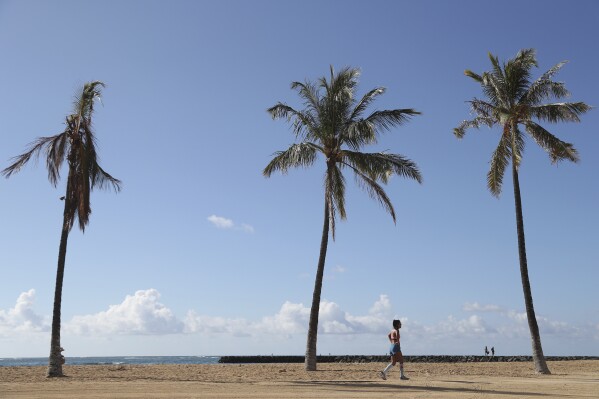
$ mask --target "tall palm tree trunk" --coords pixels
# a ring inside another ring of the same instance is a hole
[[[68,214],[70,203],[68,193],[68,189],[70,186],[70,173],[67,183],[67,194],[64,200],[65,204],[63,216],[63,223],[60,243],[59,248],[58,261],[56,277],[53,311],[52,329],[51,334],[51,344],[47,377],[63,377],[62,369],[63,359],[61,351],[60,333],[61,327],[61,312],[62,292],[67,246],[68,237],[70,229]]]
[[[551,374],[545,359],[542,348],[540,335],[533,304],[532,294],[528,272],[526,253],[524,229],[523,216],[518,174],[516,163],[512,160],[512,167],[515,204],[516,212],[518,245],[521,277],[525,302],[525,305],[532,343],[532,354],[536,372],[542,374]]]
[[[320,302],[325,262],[327,250],[329,233],[329,207],[327,199],[325,197],[325,206],[323,230],[322,235],[319,259],[318,263],[313,295],[310,317],[305,358],[305,370],[310,371],[316,371],[317,365],[317,343],[318,323]]]

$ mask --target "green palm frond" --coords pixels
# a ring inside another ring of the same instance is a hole
[[[495,121],[492,117],[484,116],[478,116],[470,120],[465,120],[460,123],[457,128],[453,129],[454,134],[459,140],[465,136],[466,130],[470,128],[474,128],[478,129],[481,125],[485,125],[491,127],[494,125]]]
[[[352,101],[355,88],[357,87],[360,71],[358,68],[344,67],[335,75],[333,66],[330,66],[330,79],[328,83],[324,77],[320,78],[320,85],[326,92],[326,99],[338,102]]]
[[[558,103],[546,104],[530,107],[530,114],[538,119],[553,123],[560,122],[580,122],[580,115],[584,114],[592,109],[592,107],[582,102],[577,102],[573,103]]]
[[[283,103],[279,103],[267,110],[273,119],[285,118],[288,121],[293,121],[293,131],[296,137],[309,137],[311,133],[318,131],[317,122],[309,111],[297,111],[293,108]]]
[[[487,175],[487,185],[489,189],[494,196],[499,197],[502,187],[505,170],[511,159],[511,142],[510,135],[504,133],[502,136],[499,144],[495,150],[491,158],[490,169]]]
[[[570,92],[566,88],[564,82],[555,82],[547,80],[545,81],[535,82],[524,96],[518,103],[531,106],[535,106],[544,100],[551,98],[560,99],[570,97]]]
[[[372,194],[387,205],[388,198],[380,192],[377,180],[386,183],[390,175],[395,174],[421,181],[421,176],[415,163],[399,155],[382,153],[361,155],[360,150],[366,145],[376,143],[378,137],[382,132],[407,122],[411,117],[421,113],[410,108],[390,110],[375,111],[365,118],[361,116],[374,101],[386,91],[383,87],[376,87],[360,97],[355,96],[360,71],[356,68],[345,67],[336,73],[331,65],[330,76],[318,79],[316,84],[306,81],[305,83],[293,82],[291,88],[297,91],[304,104],[304,109],[300,111],[280,102],[268,110],[273,119],[284,118],[293,123],[293,130],[297,137],[301,138],[301,143],[292,145],[285,151],[276,152],[273,158],[262,173],[268,178],[275,170],[285,173],[292,167],[308,167],[314,163],[318,152],[322,153],[328,165],[324,183],[325,196],[333,239],[337,215],[345,220],[345,181],[341,170],[346,166],[352,168],[362,175],[360,184],[368,184],[373,182],[377,185],[370,188]]]
[[[360,188],[364,189],[369,195],[372,199],[376,199],[385,210],[390,214],[392,218],[394,223],[396,223],[396,215],[392,204],[385,191],[375,180],[368,176],[355,169],[354,169],[356,181]]]
[[[340,140],[354,150],[358,150],[364,146],[369,144],[373,144],[377,142],[377,135],[376,126],[371,122],[363,119],[355,122],[351,122],[344,131]]]
[[[474,119],[462,121],[454,131],[454,135],[460,139],[464,136],[467,129],[498,125],[502,127],[501,139],[491,161],[491,168],[487,177],[487,183],[493,195],[499,195],[506,166],[511,160],[518,169],[524,152],[525,138],[519,127],[524,124],[527,133],[548,153],[553,163],[565,159],[577,162],[578,154],[571,144],[563,142],[532,120],[552,122],[579,122],[581,115],[593,108],[582,102],[567,102],[540,104],[545,99],[569,97],[569,93],[564,83],[551,81],[567,62],[559,62],[531,83],[531,69],[537,66],[535,49],[524,49],[519,52],[516,57],[501,65],[497,57],[489,54],[492,66],[491,71],[479,75],[467,70],[466,75],[479,82],[488,101],[475,100],[471,101],[471,112],[476,115]]]
[[[364,120],[373,124],[377,130],[390,130],[392,127],[399,126],[409,121],[412,116],[416,115],[420,115],[421,113],[415,110],[410,108],[411,109],[403,109],[389,110],[375,111]]]
[[[514,59],[508,61],[504,68],[504,75],[506,79],[506,83],[508,95],[511,105],[515,103],[527,93],[531,83],[531,68],[537,66],[536,57],[536,53],[534,49],[524,49],[519,52]]]
[[[555,82],[550,79],[567,63],[567,61],[563,61],[551,68],[542,75],[534,82],[530,86],[524,96],[520,99],[519,103],[534,106],[538,104],[543,100],[552,97],[557,99],[569,97],[570,93],[565,87],[564,82]]]
[[[360,117],[360,116],[377,97],[385,93],[385,87],[378,87],[373,89],[364,95],[354,108],[349,118],[351,121],[355,120]]]
[[[566,159],[573,162],[578,162],[579,158],[577,150],[573,146],[573,144],[565,142],[559,139],[546,130],[541,126],[531,121],[525,124],[527,131],[536,142],[541,147],[549,154],[552,163],[556,163],[562,160]]]
[[[338,213],[342,220],[346,219],[345,200],[345,179],[340,170],[335,164],[328,167],[325,177],[325,197],[328,204],[330,226],[333,239],[335,239],[336,225],[336,216]]]
[[[315,160],[318,152],[323,150],[315,144],[307,142],[292,144],[286,151],[279,151],[275,153],[273,158],[263,171],[263,175],[266,177],[270,177],[273,172],[278,171],[284,174],[288,173],[290,168],[305,167],[311,166]]]
[[[469,77],[480,83],[483,83],[483,77],[480,75],[468,69],[464,71],[464,74]]]
[[[488,119],[493,118],[493,115],[496,114],[498,107],[488,102],[475,98],[467,103],[471,104],[470,105],[471,113],[476,115],[480,117]]]
[[[352,169],[368,176],[375,181],[380,179],[383,183],[387,183],[390,176],[394,174],[417,181],[422,184],[422,177],[416,164],[412,161],[398,154],[380,153],[364,153],[345,150],[342,152],[343,158],[342,163],[352,168]]]
[[[313,83],[309,82],[302,83],[300,82],[292,82],[291,88],[298,91],[298,95],[304,100],[304,105],[308,113],[313,114],[319,114],[321,106],[317,87]]]
[[[515,166],[517,170],[521,163],[523,157],[525,146],[525,139],[524,135],[517,124],[509,125],[511,124],[504,124],[504,135],[509,136],[510,140],[510,151],[512,156],[511,159]]]
[[[482,85],[483,91],[493,104],[498,105],[506,105],[509,101],[507,90],[508,89],[504,72],[501,67],[498,58],[489,53],[489,58],[492,64],[493,68],[491,72],[485,72],[482,74],[483,80]]]

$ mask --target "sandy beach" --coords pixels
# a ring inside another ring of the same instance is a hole
[[[566,398],[599,398],[599,361],[560,361],[548,362],[553,374],[548,376],[535,375],[531,363],[453,363],[433,364],[421,363],[405,364],[410,381],[400,381],[398,370],[394,369],[386,382],[377,377],[377,372],[384,367],[385,363],[366,363],[354,364],[334,363],[320,364],[317,372],[304,372],[302,364],[160,365],[65,366],[65,378],[45,379],[45,367],[0,367],[0,398],[212,398],[476,398],[536,398],[541,397]]]

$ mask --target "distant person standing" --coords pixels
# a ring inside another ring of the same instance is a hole
[[[391,362],[384,370],[379,373],[379,376],[384,380],[386,380],[388,371],[399,361],[400,367],[400,380],[408,380],[409,378],[404,375],[403,361],[403,357],[400,345],[400,335],[399,330],[401,327],[401,320],[393,320],[393,330],[388,334],[388,338],[391,344],[390,351],[391,358]]]
[[[492,358],[493,356],[494,358],[495,352],[495,350],[493,346],[491,349]]]
[[[489,354],[489,351],[487,346],[485,346],[484,350],[485,356],[486,358]]]

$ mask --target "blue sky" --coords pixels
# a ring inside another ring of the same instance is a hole
[[[512,185],[508,174],[499,200],[486,189],[488,162],[499,137],[496,130],[471,131],[460,142],[451,130],[470,116],[466,101],[481,94],[479,86],[463,75],[464,68],[482,72],[489,69],[488,51],[506,61],[523,48],[536,48],[539,65],[535,77],[562,60],[570,60],[558,76],[573,94],[572,99],[599,106],[598,2],[507,1],[486,1],[299,1],[105,1],[0,1],[0,166],[4,167],[36,137],[60,133],[76,92],[87,81],[100,80],[108,84],[94,118],[103,168],[125,183],[122,193],[93,192],[91,221],[84,235],[74,229],[70,235],[63,295],[63,344],[66,356],[155,355],[303,354],[322,225],[324,163],[266,179],[260,174],[275,151],[287,148],[295,140],[285,121],[273,121],[265,110],[279,101],[302,107],[289,83],[326,76],[330,65],[361,67],[359,94],[381,85],[388,90],[370,109],[414,108],[423,114],[385,136],[367,151],[391,150],[417,162],[424,177],[423,185],[394,177],[386,188],[398,216],[397,224],[348,177],[347,221],[338,224],[336,241],[329,246],[323,293],[318,353],[385,354],[387,332],[394,317],[403,318],[402,345],[405,354],[480,354],[484,345],[495,346],[498,354],[530,354],[518,265]],[[520,172],[530,276],[546,355],[599,355],[599,258],[598,113],[594,109],[577,124],[548,125],[548,129],[580,150],[581,163],[556,165],[530,140]],[[62,213],[64,182],[52,188],[41,162],[0,183],[0,268],[0,356],[46,356]]]

